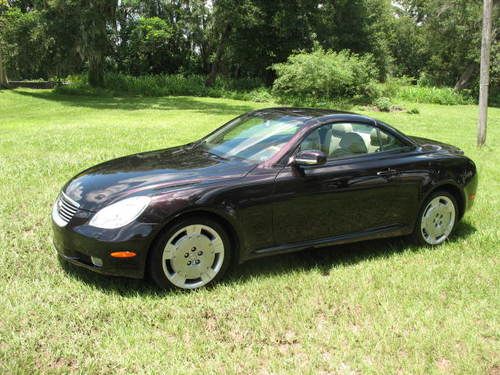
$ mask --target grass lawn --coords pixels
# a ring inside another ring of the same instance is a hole
[[[189,293],[163,293],[147,282],[103,277],[59,264],[51,243],[50,208],[62,184],[82,169],[104,160],[127,154],[177,145],[196,139],[239,113],[267,105],[240,101],[187,97],[141,98],[87,98],[56,95],[49,91],[0,91],[0,373],[67,372],[94,373],[137,372],[178,373],[373,373],[500,373],[499,278],[500,109],[490,108],[488,146],[479,152],[475,146],[477,107],[407,104],[420,110],[418,116],[404,113],[368,113],[390,123],[409,134],[433,138],[459,146],[476,161],[481,179],[474,209],[468,213],[449,242],[436,249],[414,247],[401,239],[368,242],[251,261],[231,272],[224,282],[213,288]]]

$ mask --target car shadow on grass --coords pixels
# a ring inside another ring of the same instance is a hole
[[[334,267],[346,267],[364,261],[391,256],[407,251],[418,252],[426,248],[413,245],[405,236],[397,238],[374,240],[300,251],[277,256],[273,256],[252,260],[235,267],[226,275],[222,283],[228,285],[235,283],[241,284],[257,277],[271,277],[294,271],[309,271],[319,269],[322,274],[327,276]],[[72,265],[64,261],[60,261],[61,266],[68,276],[99,290],[105,293],[116,294],[127,297],[134,297],[138,295],[146,295],[152,297],[164,298],[166,294],[172,294],[187,293],[183,291],[164,291],[158,288],[150,280],[138,280],[101,275]],[[476,228],[470,224],[462,221],[457,226],[449,241],[453,243],[469,236],[475,232]]]
[[[136,110],[188,110],[201,113],[220,114],[230,114],[235,115],[253,110],[255,107],[250,105],[240,104],[238,102],[230,103],[221,102],[218,98],[201,98],[185,96],[140,97],[136,96],[125,96],[121,97],[107,96],[100,96],[72,95],[62,94],[52,91],[35,91],[15,90],[13,92],[19,95],[45,100],[53,101],[68,106],[86,107],[94,109]]]

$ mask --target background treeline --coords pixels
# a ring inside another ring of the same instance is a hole
[[[123,0],[0,0],[0,73],[4,71],[10,80],[31,79],[60,79],[72,75],[81,75],[80,84],[97,87],[118,86],[127,91],[141,90],[146,82],[153,94],[164,94],[174,84],[199,92],[215,86],[226,90],[242,90],[274,86],[274,92],[280,95],[297,95],[301,97],[378,96],[377,83],[405,76],[405,82],[425,86],[448,86],[474,94],[478,86],[482,0],[476,0],[298,0]],[[494,31],[491,70],[493,96],[497,95],[500,84],[500,47]],[[499,12],[496,5],[494,12],[494,29]]]

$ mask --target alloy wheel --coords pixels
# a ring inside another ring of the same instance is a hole
[[[194,289],[205,285],[211,282],[218,274],[223,264],[225,252],[224,243],[218,232],[209,226],[200,224],[192,224],[181,228],[172,235],[168,240],[163,250],[162,259],[163,270],[168,280],[177,287],[185,289]]]
[[[430,200],[423,212],[422,216],[420,229],[423,238],[429,245],[436,245],[445,241],[452,231],[455,224],[456,213],[456,209],[454,204],[450,198],[444,195],[440,195]]]

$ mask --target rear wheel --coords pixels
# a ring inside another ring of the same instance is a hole
[[[455,227],[458,215],[457,204],[455,198],[449,193],[445,191],[439,191],[434,193],[426,200],[420,213],[416,227],[413,235],[414,239],[418,244],[425,245],[435,246],[440,244],[447,240]]]
[[[227,269],[231,261],[231,253],[229,237],[223,227],[215,221],[201,217],[199,218],[191,218],[181,221],[165,232],[153,248],[149,264],[149,271],[154,281],[162,288],[176,287],[182,289],[196,289],[213,283],[221,278]]]

